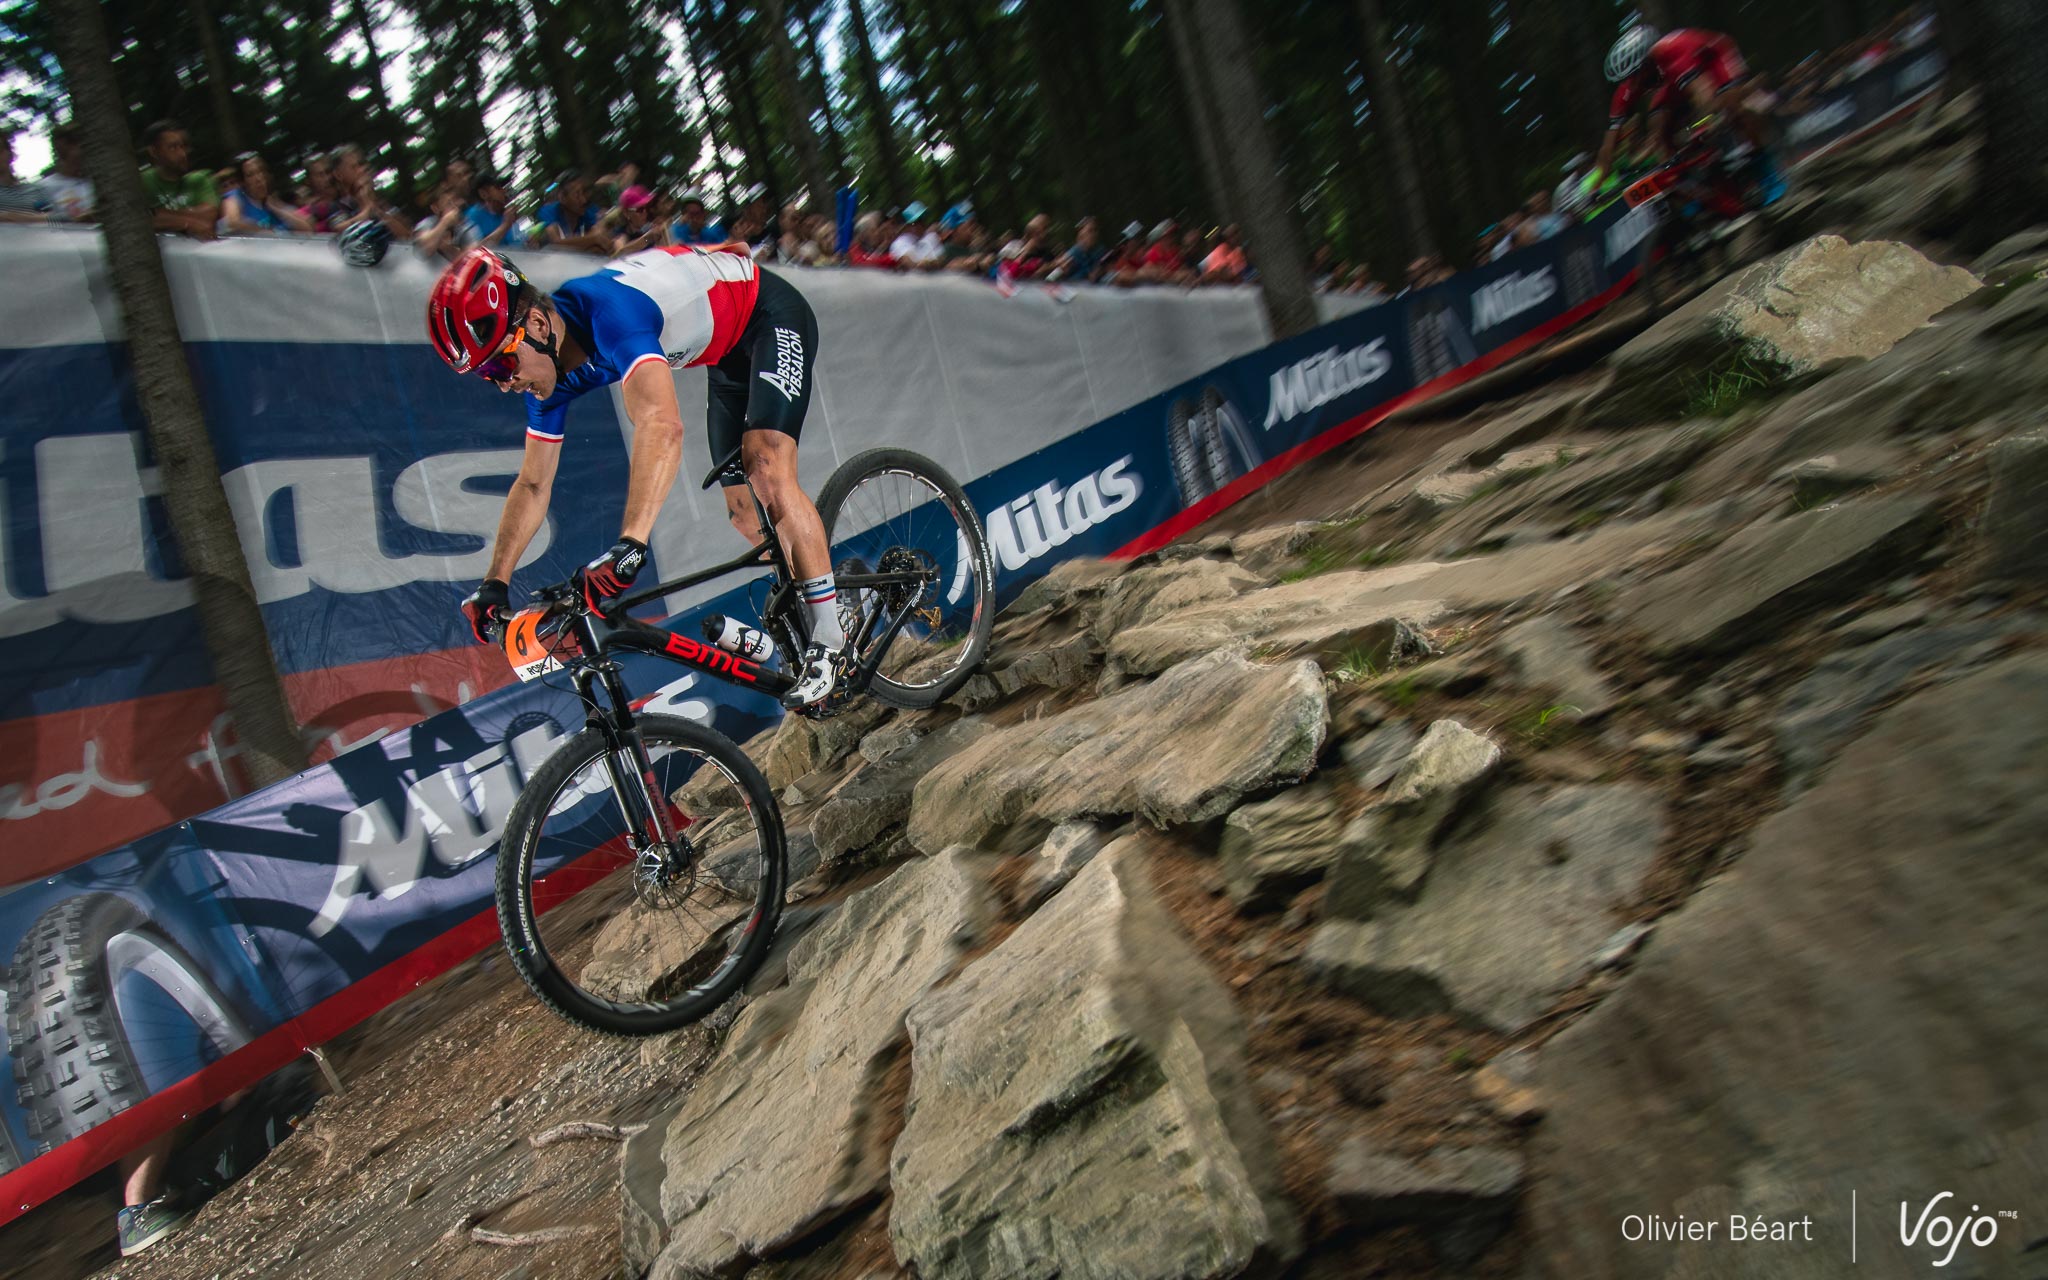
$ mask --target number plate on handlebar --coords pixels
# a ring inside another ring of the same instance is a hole
[[[1659,197],[1679,180],[1679,173],[1669,168],[1656,171],[1630,184],[1624,189],[1623,198],[1629,208],[1637,208]]]
[[[563,664],[539,633],[540,625],[550,612],[545,608],[532,608],[520,612],[509,619],[504,632],[503,647],[515,675],[522,681],[530,681],[563,668]]]

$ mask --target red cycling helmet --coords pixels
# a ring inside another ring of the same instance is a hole
[[[514,307],[530,285],[518,268],[488,248],[479,245],[466,251],[445,270],[433,286],[427,306],[427,329],[435,350],[457,373],[485,372],[504,351],[514,331]]]

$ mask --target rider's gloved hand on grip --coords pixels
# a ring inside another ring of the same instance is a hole
[[[461,609],[477,641],[484,644],[495,644],[497,637],[493,632],[500,632],[510,617],[508,584],[498,579],[485,579],[478,589],[462,601]]]
[[[645,563],[649,547],[636,539],[622,536],[609,550],[578,571],[576,579],[587,605],[594,610],[599,608],[601,601],[623,594],[630,586]]]

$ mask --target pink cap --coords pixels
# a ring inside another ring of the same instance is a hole
[[[633,209],[645,207],[652,202],[653,194],[646,186],[634,185],[626,188],[619,197],[621,207]]]

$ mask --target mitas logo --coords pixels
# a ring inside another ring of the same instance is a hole
[[[1064,488],[1053,480],[991,511],[985,527],[994,553],[1005,569],[1015,571],[1134,504],[1143,489],[1138,477],[1128,471],[1134,459],[1129,455],[1092,474],[1085,475]]]
[[[1900,1201],[1900,1237],[1902,1245],[1910,1248],[1920,1245],[1941,1254],[1932,1262],[1935,1267],[1947,1266],[1964,1242],[1980,1248],[1989,1245],[1997,1239],[1999,1228],[1998,1217],[2017,1218],[2017,1211],[2001,1209],[1996,1216],[1981,1211],[1979,1205],[1971,1204],[1969,1213],[1958,1219],[1950,1217],[1947,1212],[1936,1214],[1936,1208],[1953,1209],[1959,1206],[1946,1206],[1942,1203],[1952,1199],[1953,1192],[1944,1191],[1932,1198],[1913,1218],[1909,1201]]]
[[[1558,289],[1552,268],[1544,267],[1527,274],[1513,272],[1473,293],[1472,298],[1472,331],[1476,333],[1512,319],[1550,299]]]
[[[1385,338],[1378,338],[1367,344],[1346,350],[1334,346],[1271,374],[1269,408],[1262,428],[1268,429],[1320,407],[1341,396],[1371,384],[1386,374],[1392,363],[1392,357],[1385,349]]]
[[[1795,144],[1818,136],[1849,122],[1854,116],[1854,100],[1843,98],[1797,117],[1786,128],[1786,139]]]

